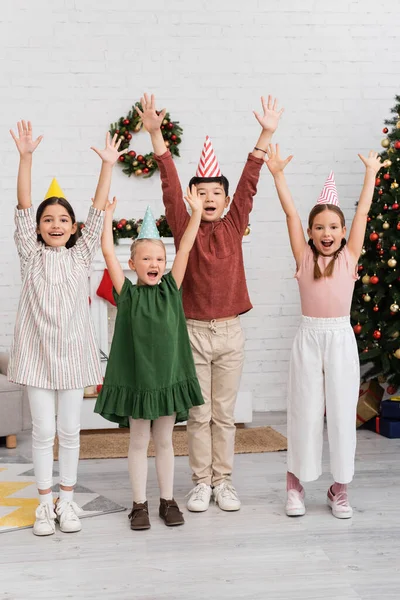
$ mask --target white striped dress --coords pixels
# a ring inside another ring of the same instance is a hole
[[[22,288],[8,370],[8,380],[17,383],[52,390],[77,389],[102,382],[99,351],[89,310],[88,277],[90,267],[101,240],[104,212],[91,207],[82,235],[71,249],[64,247],[54,248],[37,241],[36,225],[32,207],[22,210],[16,209],[15,215],[16,231],[14,236],[21,264]]]

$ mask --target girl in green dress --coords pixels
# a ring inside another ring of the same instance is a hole
[[[150,525],[146,495],[147,471],[147,452],[151,431],[156,451],[156,469],[160,492],[159,514],[167,526],[184,524],[183,516],[173,496],[174,454],[172,442],[172,434],[175,422],[186,420],[190,408],[204,403],[195,370],[181,298],[181,286],[185,273],[189,255],[197,234],[201,218],[202,204],[194,186],[185,197],[191,209],[191,216],[177,252],[171,271],[165,275],[166,251],[159,235],[148,208],[138,239],[132,243],[129,266],[137,274],[137,284],[133,285],[125,276],[115,253],[112,230],[112,221],[117,199],[107,205],[102,240],[102,251],[114,287],[113,291],[118,310],[111,349],[103,386],[96,403],[95,411],[108,420],[130,427],[130,443],[128,457],[129,472],[133,493],[133,507],[129,516],[132,530],[148,529]]]

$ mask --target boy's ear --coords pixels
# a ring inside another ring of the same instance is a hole
[[[225,201],[225,208],[227,208],[230,202],[230,196],[226,196]]]

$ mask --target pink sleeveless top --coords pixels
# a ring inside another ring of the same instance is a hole
[[[301,264],[295,276],[298,281],[301,301],[302,315],[311,317],[324,318],[331,318],[349,316],[355,281],[358,280],[357,265],[352,258],[346,245],[336,259],[332,276],[314,280],[314,259],[312,249],[307,244]],[[318,263],[322,273],[332,258],[319,255]]]

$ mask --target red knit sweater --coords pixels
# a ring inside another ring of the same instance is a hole
[[[202,221],[193,247],[190,253],[187,269],[183,283],[183,304],[186,317],[198,320],[210,320],[231,317],[247,312],[252,308],[246,284],[242,250],[242,239],[252,207],[261,168],[263,160],[249,155],[228,212],[224,217],[215,222]],[[160,156],[155,156],[160,170],[166,218],[174,236],[176,249],[188,223],[189,217],[183,197],[182,189],[173,159],[169,151]]]

